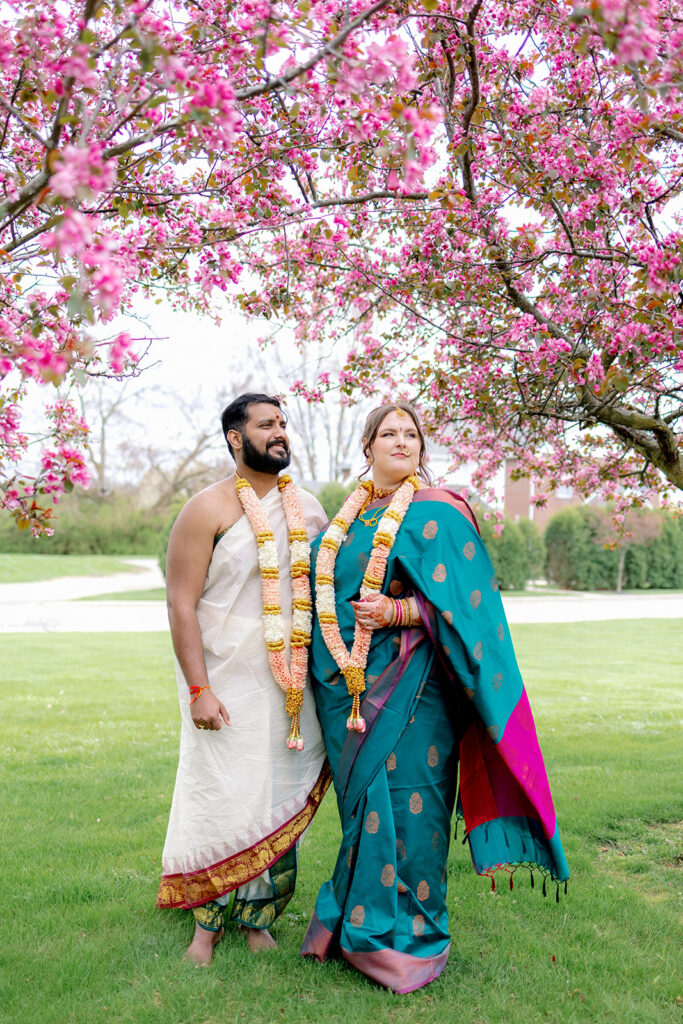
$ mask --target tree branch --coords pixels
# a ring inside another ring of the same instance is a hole
[[[32,138],[46,149],[48,148],[48,141],[45,139],[30,125],[25,122],[19,110],[10,102],[0,95],[0,105],[12,116],[16,119],[21,126]]]
[[[336,50],[342,44],[353,31],[389,4],[390,0],[378,0],[372,6],[364,11],[351,21],[335,36],[319,50],[307,61],[301,64],[282,75],[256,86],[241,90],[236,93],[236,99],[240,101],[253,98],[284,87],[296,78],[315,67],[319,62],[327,56],[338,56]]]

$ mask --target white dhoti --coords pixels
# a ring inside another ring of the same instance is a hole
[[[257,878],[297,842],[315,813],[329,782],[323,742],[311,693],[307,688],[300,720],[305,746],[303,751],[287,749],[290,721],[286,713],[284,694],[275,681],[267,657],[262,620],[261,576],[258,569],[256,539],[245,515],[217,541],[197,611],[210,687],[227,708],[232,724],[217,731],[197,730],[191,718],[187,682],[176,664],[181,720],[179,763],[165,847],[157,906],[191,908],[218,898]],[[279,554],[281,601],[286,638],[291,630],[291,587],[288,533],[279,490],[274,487],[262,501],[272,527]],[[298,491],[310,539],[326,524],[320,506],[309,493]]]

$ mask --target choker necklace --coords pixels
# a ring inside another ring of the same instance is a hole
[[[370,483],[367,496],[358,514],[358,519],[366,526],[376,526],[385,509],[384,505],[368,513],[370,518],[366,518],[366,511],[369,504],[375,500],[380,500],[387,497],[393,496],[401,485],[394,488],[386,488],[376,487]]]

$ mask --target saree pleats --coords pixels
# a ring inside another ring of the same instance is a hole
[[[332,879],[322,887],[302,953],[322,959],[338,952],[358,969],[396,991],[407,992],[432,980],[445,965],[449,943],[445,869],[457,773],[457,738],[454,724],[448,713],[441,680],[429,676],[435,659],[422,634],[413,631],[402,636],[398,657],[372,685],[360,709],[368,724],[367,734],[349,733],[335,738],[344,745],[333,772],[343,826],[343,840]],[[336,683],[317,695],[322,721],[341,721],[348,699],[345,687]]]

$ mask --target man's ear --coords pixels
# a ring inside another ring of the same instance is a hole
[[[241,450],[243,446],[242,441],[242,436],[240,432],[234,429],[228,431],[226,437],[232,447],[236,451]]]

